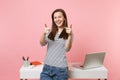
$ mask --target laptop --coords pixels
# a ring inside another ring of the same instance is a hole
[[[86,69],[95,68],[103,66],[103,64],[105,56],[105,52],[95,52],[97,53],[92,53],[86,54],[85,58],[84,63],[83,65],[72,65],[75,67],[82,69]]]

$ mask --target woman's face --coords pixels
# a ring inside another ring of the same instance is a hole
[[[56,25],[60,28],[64,26],[63,25],[65,19],[62,13],[63,12],[55,12],[54,15],[54,21]]]

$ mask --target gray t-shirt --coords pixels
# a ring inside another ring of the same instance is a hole
[[[48,38],[48,33],[46,36],[46,44],[43,45],[49,44],[47,46],[47,51],[44,63],[51,66],[60,67],[67,67],[68,66],[66,58],[66,53],[65,55],[66,51],[65,48],[66,40],[62,38],[59,38],[59,35],[61,34],[56,34],[55,36],[55,40],[53,41]]]

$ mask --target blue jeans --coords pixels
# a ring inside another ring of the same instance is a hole
[[[51,66],[45,64],[43,68],[43,70],[40,76],[40,80],[68,80],[68,67],[62,68]]]

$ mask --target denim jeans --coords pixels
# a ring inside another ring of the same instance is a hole
[[[68,67],[63,68],[51,66],[45,64],[43,68],[43,70],[40,76],[40,80],[68,80]]]

